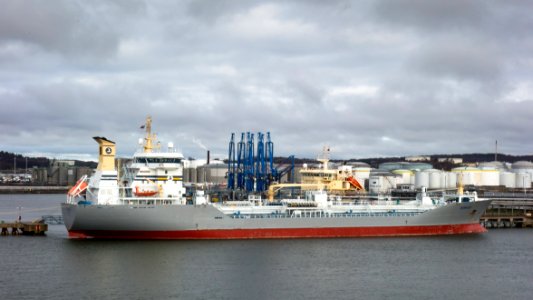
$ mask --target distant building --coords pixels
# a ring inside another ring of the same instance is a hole
[[[75,165],[75,161],[73,160],[55,160],[51,162],[51,167],[74,167]]]
[[[463,163],[463,159],[461,158],[438,158],[438,162],[449,162],[455,164],[459,164]]]
[[[473,162],[468,162],[470,163],[463,163],[462,165],[465,167],[477,167],[477,163]]]
[[[410,157],[405,157],[405,160],[411,162],[428,161],[432,160],[430,156],[408,156]]]
[[[78,167],[74,166],[74,161],[63,161],[59,162],[55,161],[57,162],[52,163],[50,167],[46,168],[32,168],[32,180],[34,184],[41,185],[49,185],[70,186],[76,183],[76,181],[84,175],[92,175],[93,169],[89,167]]]

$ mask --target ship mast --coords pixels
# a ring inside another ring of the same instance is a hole
[[[151,131],[151,125],[152,121],[151,116],[146,117],[146,122],[144,126],[144,127],[146,131],[146,137],[145,135],[143,150],[144,148],[144,153],[151,153],[154,148],[153,143],[156,139],[156,134],[152,134]]]
[[[457,183],[457,194],[459,195],[463,195],[464,193],[464,187],[462,179],[463,179],[463,172],[459,172],[458,174]]]

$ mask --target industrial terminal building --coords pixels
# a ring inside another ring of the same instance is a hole
[[[380,164],[376,170],[363,162],[350,162],[343,165],[350,167],[355,177],[365,184],[366,189],[371,193],[387,193],[394,189],[410,186],[415,190],[426,186],[429,190],[444,189],[455,189],[460,181],[466,186],[482,187],[523,188],[528,189],[532,187],[533,175],[533,163],[525,161],[521,161],[510,164],[501,162],[487,162],[479,163],[476,167],[468,166],[455,167],[450,171],[445,171],[434,169],[432,164],[423,162],[389,162]],[[195,161],[189,161],[184,170],[184,183],[200,184],[205,183],[213,185],[226,185],[227,179],[228,165],[221,161],[214,161],[207,165],[205,159]],[[294,178],[287,176],[283,177],[281,182],[301,182],[300,170],[311,167],[316,168],[320,165],[299,164],[294,167]],[[340,164],[330,163],[330,168],[334,169],[338,168]]]
[[[32,181],[34,185],[70,186],[74,185],[78,179],[85,175],[91,175],[94,169],[87,167],[79,167],[75,166],[75,162],[70,160],[54,160],[48,168],[32,168]]]
[[[479,163],[474,166],[459,166],[448,171],[436,170],[430,162],[414,161],[399,161],[379,164],[378,168],[372,168],[364,162],[350,162],[343,164],[351,169],[355,177],[365,184],[367,191],[374,194],[387,193],[394,189],[409,187],[414,190],[426,186],[429,190],[446,189],[452,189],[457,187],[460,179],[465,186],[484,187],[499,187],[511,189],[521,188],[528,189],[532,187],[533,175],[533,163],[528,161],[520,161],[513,163],[495,162],[485,162]],[[195,160],[184,160],[183,179],[184,184],[188,186],[200,186],[204,185],[226,187],[228,178],[228,164],[221,160],[212,160],[208,163],[206,159],[199,159]],[[83,175],[89,175],[94,171],[87,167],[75,167],[73,161],[58,160],[53,162],[49,168],[37,168],[32,170],[33,184],[46,185],[71,186]],[[318,167],[318,165],[299,164],[294,166],[294,173],[290,173],[281,178],[280,182],[301,182],[300,170],[310,167]],[[330,163],[330,168],[337,168],[342,164],[336,163]],[[119,159],[121,164],[127,164],[129,160]]]
[[[519,161],[511,164],[500,162],[487,162],[479,163],[476,167],[468,166],[455,167],[450,171],[445,171],[434,169],[432,165],[428,163],[414,162],[391,162],[380,164],[378,169],[375,169],[370,172],[369,183],[369,191],[372,193],[384,193],[401,185],[411,185],[415,188],[426,187],[429,189],[455,189],[460,179],[465,186],[489,187],[522,188],[531,188],[533,176],[533,163],[525,161]]]

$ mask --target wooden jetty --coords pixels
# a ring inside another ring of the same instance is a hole
[[[48,224],[41,222],[29,222],[17,221],[8,223],[1,221],[0,224],[0,236],[17,235],[41,235],[39,236],[45,235],[45,233],[48,229]]]

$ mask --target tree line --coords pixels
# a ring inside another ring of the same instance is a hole
[[[4,151],[0,151],[0,170],[13,170],[16,162],[16,167],[18,170],[27,168],[30,169],[35,167],[38,168],[44,168],[48,167],[52,164],[55,159],[52,159],[44,157],[29,157],[18,154],[13,153]],[[74,160],[75,166],[80,167],[89,167],[94,168],[98,165],[96,162],[88,161],[84,161]]]

